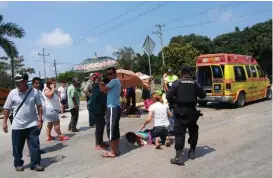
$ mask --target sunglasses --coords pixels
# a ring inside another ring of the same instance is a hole
[[[111,72],[106,74],[108,75],[109,76],[110,76],[114,73]]]

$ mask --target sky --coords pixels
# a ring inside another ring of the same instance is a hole
[[[113,52],[124,46],[128,46],[133,48],[135,52],[143,53],[142,48],[145,38],[148,34],[156,45],[153,52],[156,56],[161,48],[160,38],[152,31],[159,31],[155,24],[166,24],[162,29],[163,35],[163,44],[165,47],[173,36],[195,34],[207,36],[212,39],[219,35],[226,33],[233,32],[237,25],[242,31],[246,26],[251,26],[259,22],[263,22],[272,18],[272,2],[227,2],[223,1],[217,2],[198,2],[192,1],[182,2],[165,2],[161,1],[155,2],[89,2],[76,1],[72,2],[0,2],[0,12],[4,17],[4,22],[13,22],[24,28],[26,35],[23,39],[17,39],[9,38],[17,45],[20,55],[24,56],[26,66],[34,68],[36,72],[35,76],[38,76],[39,70],[44,77],[44,66],[42,60],[42,56],[38,56],[38,53],[42,53],[42,49],[45,48],[45,53],[50,55],[46,57],[46,68],[47,76],[54,76],[53,60],[56,59],[58,72],[63,72],[70,69],[84,60],[95,56],[95,52],[98,56],[112,56]],[[4,52],[0,49],[0,56],[5,56]]]

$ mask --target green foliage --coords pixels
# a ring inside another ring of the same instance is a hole
[[[169,45],[163,48],[163,50],[165,58],[165,63],[168,68],[172,68],[178,75],[180,69],[182,65],[195,66],[196,60],[196,59],[200,53],[198,50],[193,47],[191,43],[184,44],[170,43]]]
[[[233,53],[237,54],[250,55],[257,59],[263,69],[268,73],[272,74],[272,19],[262,23],[258,23],[251,27],[247,27],[242,31],[237,30],[232,33],[223,34],[216,37],[213,41],[215,53]]]
[[[61,83],[62,81],[66,81],[67,83],[71,83],[73,78],[76,77],[77,77],[81,80],[84,80],[87,76],[88,78],[89,73],[78,73],[72,70],[68,71],[62,73],[59,73],[56,79],[57,81],[57,82]]]
[[[171,44],[179,44],[184,45],[189,43],[193,44],[191,45],[201,53],[199,54],[206,54],[213,53],[213,44],[211,40],[211,39],[206,36],[197,35],[193,34],[189,34],[191,35],[178,36],[171,38],[170,43]]]
[[[132,68],[133,63],[135,54],[134,50],[130,47],[125,47],[121,48],[117,51],[112,54],[117,57],[118,61],[120,67],[127,70],[131,70]]]
[[[17,25],[18,24],[8,22],[8,23],[3,22],[3,17],[0,13],[0,47],[4,50],[7,55],[7,56],[11,58],[18,57],[18,51],[14,43],[7,38],[7,37],[11,37],[20,38],[24,37],[25,33],[23,29]]]

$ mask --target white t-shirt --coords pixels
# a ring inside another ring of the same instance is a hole
[[[66,97],[66,88],[65,88],[61,86],[60,88],[59,86],[58,92],[62,93],[61,94],[61,98],[62,100],[66,99],[67,95]]]
[[[168,118],[168,109],[167,105],[164,105],[164,104],[160,102],[157,102],[153,104],[149,107],[149,111],[152,112],[152,117],[154,121],[154,126],[169,126],[170,124]]]
[[[60,105],[57,94],[54,92],[54,94],[52,98],[49,98],[45,96],[45,89],[47,89],[46,87],[42,93],[45,100],[45,107],[48,108],[52,108],[58,110],[60,110]]]

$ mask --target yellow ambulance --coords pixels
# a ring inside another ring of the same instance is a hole
[[[234,103],[238,107],[243,107],[245,103],[261,99],[272,99],[272,93],[270,81],[258,64],[256,60],[250,56],[234,54],[218,53],[220,54],[208,54],[199,56],[197,60],[196,65],[197,70],[196,79],[199,84],[203,86],[207,94],[206,98],[201,100],[200,98],[198,101],[199,105],[204,105],[208,102],[217,102]]]

